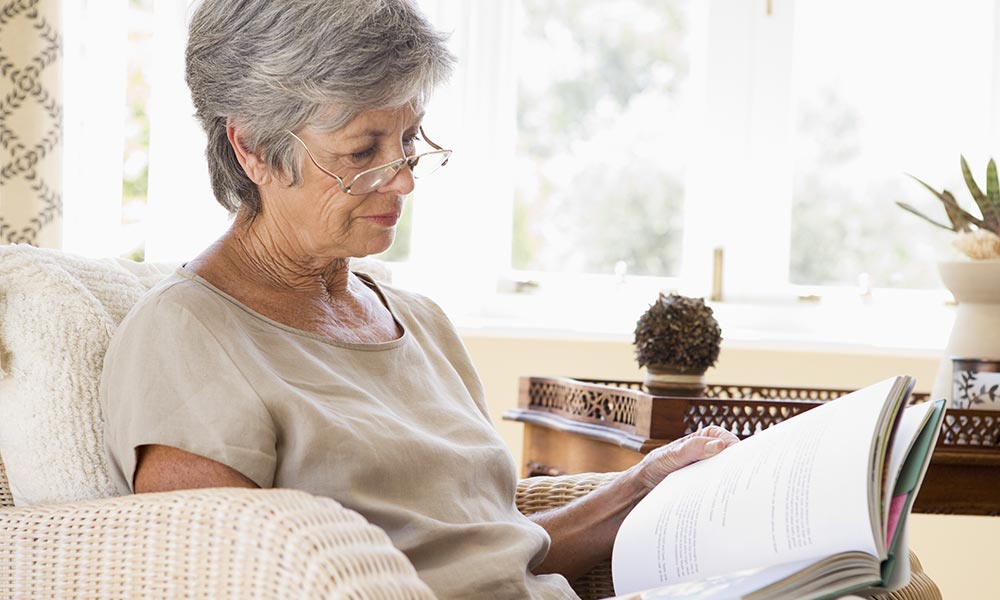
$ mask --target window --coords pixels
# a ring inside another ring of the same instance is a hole
[[[957,164],[963,152],[980,174],[1000,138],[1000,78],[997,74],[1000,14],[996,0],[981,0],[957,5],[898,1],[881,3],[774,2],[770,11],[763,5],[725,0],[709,4],[548,2],[523,1],[519,62],[517,173],[521,173],[514,202],[513,268],[547,271],[610,273],[616,262],[635,274],[680,278],[668,285],[708,294],[711,250],[722,247],[726,254],[725,281],[731,297],[749,299],[834,290],[830,286],[873,288],[940,288],[934,263],[957,256],[949,247],[950,236],[906,214],[894,204],[898,199],[941,213],[933,197],[905,175],[910,172],[939,187],[948,187],[971,208]],[[617,160],[631,151],[658,162],[643,169],[648,177],[634,189],[608,181],[636,181],[629,170],[637,161]],[[630,129],[630,118],[649,99],[649,115],[661,111],[660,119],[639,118],[645,129]],[[597,152],[596,138],[611,149],[600,168],[587,163]],[[612,63],[630,75],[624,84],[601,69]]]
[[[926,208],[927,214],[945,214],[934,198],[903,173],[912,173],[938,189],[946,187],[968,205],[972,205],[959,171],[959,155],[965,153],[981,177],[996,135],[997,98],[993,74],[996,70],[996,2],[987,0],[953,3],[918,3],[896,0],[879,2],[803,0],[795,3],[792,85],[795,151],[790,280],[801,284],[853,284],[861,277],[880,287],[938,287],[934,263],[949,255],[949,235],[901,212],[893,201],[902,200]]]
[[[516,180],[511,258],[514,269],[612,274],[616,270],[646,275],[677,275],[680,264],[686,138],[684,92],[690,66],[687,46],[690,15],[683,1],[634,0],[609,3],[597,0],[523,1],[515,45],[518,77],[517,114]]]
[[[980,176],[990,156],[1000,158],[1000,0],[971,0],[961,3],[863,2],[699,0],[466,0],[418,0],[433,23],[451,34],[449,45],[460,59],[454,77],[432,98],[425,124],[434,139],[456,151],[444,173],[421,184],[406,205],[395,245],[381,257],[394,263],[395,281],[440,300],[452,315],[534,313],[537,322],[548,322],[538,306],[572,317],[639,310],[662,288],[703,296],[710,294],[714,250],[724,251],[724,289],[728,301],[785,306],[803,295],[852,297],[870,287],[890,305],[916,288],[940,288],[933,263],[950,256],[949,237],[895,207],[897,199],[941,215],[935,200],[905,173],[949,189],[970,206],[957,165],[962,153]],[[141,240],[148,260],[185,260],[209,243],[226,227],[226,214],[212,199],[203,157],[204,143],[182,76],[188,0],[66,0],[66,246],[93,255],[128,254]],[[144,177],[148,180],[145,206],[138,202]],[[123,96],[127,81],[140,95]],[[108,168],[106,156],[125,158]]]

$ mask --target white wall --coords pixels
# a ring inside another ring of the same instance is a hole
[[[518,378],[524,375],[547,375],[618,379],[641,379],[641,374],[634,362],[631,344],[626,340],[595,340],[505,337],[464,330],[463,337],[484,384],[493,419],[519,465],[521,461],[522,431],[520,423],[502,421],[502,413],[517,404]],[[860,387],[894,375],[908,374],[917,378],[917,391],[929,391],[937,366],[937,357],[932,354],[850,349],[813,348],[743,343],[724,347],[718,366],[708,373],[710,383],[726,383],[847,388]],[[914,515],[910,523],[910,541],[926,571],[939,586],[945,599],[994,600],[1000,596],[1000,570],[996,566],[1000,557],[1000,518],[932,515]]]

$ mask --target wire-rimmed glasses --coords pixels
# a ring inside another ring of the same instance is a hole
[[[420,127],[420,133],[423,139],[435,150],[408,157],[403,157],[392,162],[365,170],[353,177],[350,182],[345,184],[343,179],[319,164],[304,141],[291,131],[285,130],[302,145],[313,164],[323,172],[336,180],[344,193],[352,195],[361,195],[369,193],[392,180],[406,164],[411,169],[414,179],[425,178],[447,164],[453,150],[442,148],[429,139]]]

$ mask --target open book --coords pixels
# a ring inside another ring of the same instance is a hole
[[[613,577],[617,595],[643,591],[642,598],[826,598],[869,587],[896,589],[910,580],[905,523],[929,463],[943,421],[944,401],[931,402],[905,407],[914,381],[908,377],[896,377],[839,398],[757,433],[717,455],[671,474],[632,510],[620,528],[613,551]]]

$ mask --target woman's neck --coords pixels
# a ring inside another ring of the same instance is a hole
[[[335,300],[350,294],[357,281],[352,284],[347,257],[327,258],[317,258],[305,249],[295,235],[275,222],[260,215],[250,221],[238,215],[232,227],[219,241],[220,258],[229,263],[233,271],[276,293],[311,297],[322,300]]]
[[[285,325],[341,341],[355,343],[378,343],[396,339],[403,334],[381,298],[360,279],[349,272],[347,258],[318,259],[298,242],[293,230],[272,227],[262,220],[242,221],[238,215],[237,221],[224,236],[186,266],[193,271],[252,310]]]

